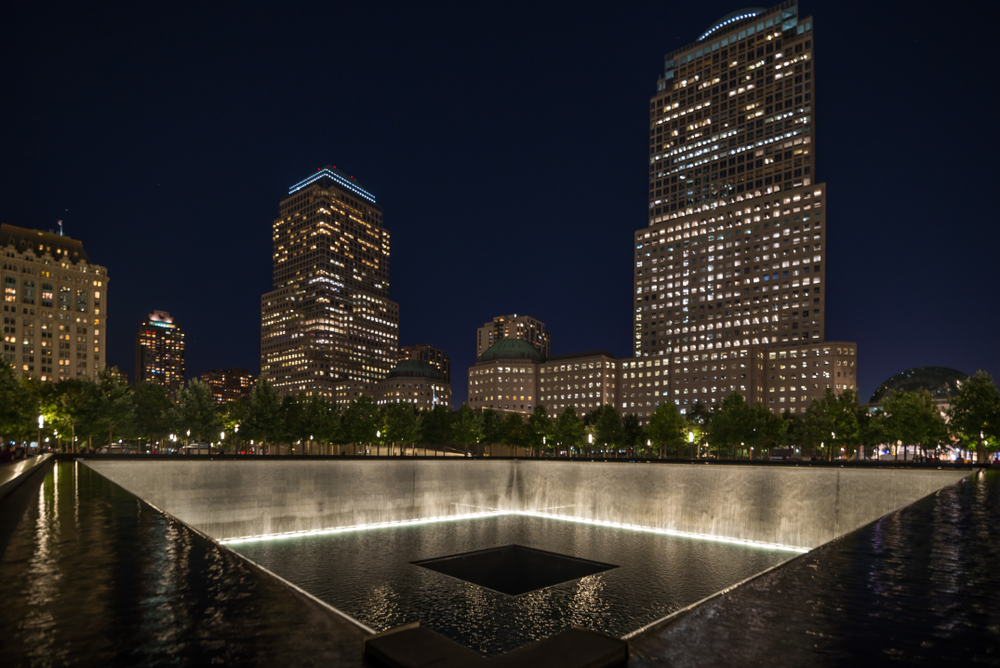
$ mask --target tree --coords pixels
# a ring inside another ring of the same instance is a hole
[[[443,446],[449,443],[452,439],[452,424],[453,418],[451,409],[443,405],[437,405],[423,415],[423,424],[424,442],[429,445],[436,446]]]
[[[835,394],[831,388],[827,387],[823,398],[812,402],[807,409],[804,417],[805,427],[811,446],[819,443],[826,447],[826,457],[832,461],[840,443],[854,444],[858,442],[859,427],[857,418],[858,406],[857,394],[851,389],[845,390],[840,395]]]
[[[559,414],[554,427],[553,434],[558,446],[566,447],[568,455],[571,455],[574,447],[579,448],[583,441],[585,431],[584,426],[577,414],[574,406],[568,406]]]
[[[289,444],[289,453],[294,455],[296,442],[307,441],[309,435],[304,424],[305,404],[306,398],[303,392],[298,395],[286,395],[281,399],[280,410],[282,428],[280,439]],[[300,454],[305,454],[305,448],[302,448]]]
[[[686,422],[680,414],[676,404],[669,400],[659,404],[649,419],[648,433],[651,441],[658,450],[661,458],[668,454],[672,456],[684,456],[688,448]]]
[[[152,381],[143,381],[136,389],[134,393],[135,413],[134,425],[136,437],[152,440],[160,440],[169,434],[173,426],[174,410],[174,403],[165,387]],[[70,381],[60,381],[61,385]]]
[[[1000,445],[1000,396],[991,376],[980,369],[976,374],[960,384],[958,392],[950,397],[950,407],[948,413],[952,432],[965,444],[974,446],[977,453],[977,461],[982,464],[987,461],[987,450],[995,451]]]
[[[500,413],[490,408],[485,408],[482,413],[482,435],[481,442],[490,445],[490,453],[492,456],[492,446],[496,443],[502,442],[503,434],[503,419]]]
[[[269,381],[262,377],[257,380],[251,391],[249,412],[247,417],[245,438],[261,441],[265,452],[267,452],[268,441],[279,437],[282,429],[281,403],[277,393]]]
[[[402,454],[407,443],[412,444],[419,440],[422,423],[422,419],[415,407],[409,403],[393,403],[385,404],[382,414],[382,437],[387,443],[399,445]]]
[[[608,449],[613,448],[617,451],[624,440],[623,435],[622,420],[614,406],[606,404],[596,410],[593,423],[593,433],[596,442],[601,445],[606,454]]]
[[[921,448],[926,452],[928,446],[936,448],[947,440],[947,425],[927,389],[914,392],[892,392],[882,400],[882,407],[886,414],[885,422],[888,439],[891,443],[901,442],[905,446],[913,445]]]
[[[350,404],[343,414],[343,426],[346,438],[354,445],[369,445],[376,441],[380,425],[380,417],[377,406],[369,395],[361,395]]]
[[[622,417],[622,444],[633,450],[645,447],[647,440],[646,431],[640,423],[639,416],[633,413],[629,413]]]
[[[547,442],[551,435],[551,422],[548,417],[546,408],[542,405],[536,405],[528,421],[528,441],[533,450],[540,452]]]
[[[751,448],[751,460],[756,452],[757,457],[763,458],[765,452],[781,443],[788,424],[781,417],[775,414],[760,402],[756,402],[750,407],[749,416],[751,430],[746,441]]]
[[[29,397],[27,388],[23,385],[10,364],[2,363],[0,367],[0,436],[0,447],[13,436],[21,433],[31,418],[29,411]]]
[[[888,441],[886,430],[885,413],[880,410],[872,410],[868,405],[863,405],[858,408],[857,416],[858,430],[858,443],[865,459],[877,458],[877,450],[878,446]]]
[[[107,432],[109,445],[113,443],[115,430],[127,428],[132,422],[134,415],[133,393],[131,388],[122,377],[118,371],[117,367],[106,367],[99,372],[96,386],[97,390],[95,405],[90,406],[95,427],[103,432]]]
[[[479,443],[482,437],[483,431],[482,419],[469,407],[467,403],[463,403],[458,412],[453,425],[453,439],[455,443],[467,447]]]
[[[209,386],[193,378],[184,389],[180,391],[178,405],[179,421],[182,428],[195,434],[199,446],[205,436],[212,442],[221,432],[221,420],[218,405]]]
[[[720,405],[713,410],[708,419],[707,426],[711,443],[716,446],[717,456],[721,458],[723,446],[727,447],[735,457],[737,453],[737,447],[749,440],[752,433],[751,412],[740,392],[734,392],[724,399]]]
[[[508,413],[504,418],[502,423],[501,436],[500,442],[512,448],[515,456],[517,452],[517,448],[522,447],[527,443],[528,437],[528,432],[527,427],[521,415],[517,413]]]

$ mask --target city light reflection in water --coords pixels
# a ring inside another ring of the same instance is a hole
[[[413,620],[488,656],[495,656],[533,640],[547,637],[571,626],[581,626],[620,636],[793,557],[789,552],[516,514],[505,514],[484,518],[236,544],[230,547],[379,632]],[[512,544],[618,565],[610,570],[515,597],[483,588],[416,565],[409,562]]]
[[[978,665],[1000,667],[1000,471],[979,472],[795,560],[632,641],[631,667],[661,666],[746,665],[856,666],[892,664],[909,666]]]
[[[50,471],[28,481],[3,501],[2,521],[6,547],[0,544],[0,664],[6,666],[92,665],[97,666],[142,665],[304,665],[314,660],[324,665],[357,665],[362,630],[320,605],[290,591],[285,585],[253,568],[243,560],[160,513],[79,463],[56,463]],[[12,512],[17,494],[28,506],[19,518]]]

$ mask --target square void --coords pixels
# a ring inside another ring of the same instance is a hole
[[[516,545],[505,546],[444,557],[411,562],[416,565],[508,595],[515,596],[605,571],[618,566]]]

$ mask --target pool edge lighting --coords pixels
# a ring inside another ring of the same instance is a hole
[[[626,529],[649,533],[653,533],[716,542],[740,545],[765,549],[802,553],[810,552],[812,548],[807,548],[795,546],[704,534],[630,524],[580,518],[571,516],[548,514],[535,511],[513,511],[513,514],[542,518],[560,520],[617,529]]]
[[[323,529],[299,531],[221,539],[216,542],[222,545],[229,545],[344,533],[463,520],[515,515],[572,522],[614,529],[623,529],[685,538],[753,547],[764,549],[800,553],[811,552],[810,548],[742,539],[632,524],[581,518],[535,511],[515,511],[491,510],[484,512],[390,521],[386,522],[352,525]]]
[[[385,522],[353,525],[322,529],[298,531],[220,539],[216,541],[222,545],[230,545],[254,542],[260,542],[293,538],[354,532],[397,527],[410,526],[470,519],[479,519],[509,514],[503,511],[489,511],[485,512],[399,520]]]

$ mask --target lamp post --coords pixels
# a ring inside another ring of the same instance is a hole
[[[689,431],[689,437],[688,439],[692,449],[692,459],[696,459],[694,448],[694,435],[693,431]]]
[[[588,454],[589,456],[592,450],[593,439],[593,435],[592,433],[588,433]]]
[[[236,447],[238,447],[238,438],[239,424],[234,425],[234,454],[236,451]]]
[[[225,447],[224,441],[225,437],[225,432],[224,430],[220,432],[220,448],[224,455]]]
[[[44,416],[40,414],[38,417],[38,427],[37,448],[37,452],[40,453],[41,451],[41,431],[44,425]]]

